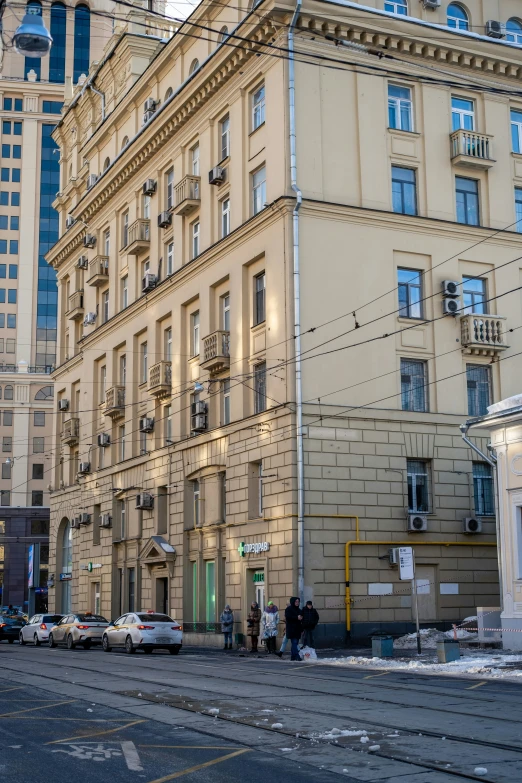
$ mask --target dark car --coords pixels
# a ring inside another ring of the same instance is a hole
[[[6,640],[11,644],[19,638],[20,630],[24,627],[25,623],[23,617],[0,615],[0,641],[4,641]]]

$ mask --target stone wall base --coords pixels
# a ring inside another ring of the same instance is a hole
[[[502,635],[502,645],[505,650],[522,651],[522,619],[518,617],[516,618],[503,616],[501,617]]]

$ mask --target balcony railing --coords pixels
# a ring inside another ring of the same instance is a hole
[[[203,338],[203,357],[200,366],[212,374],[216,374],[230,367],[230,363],[229,345],[230,339],[230,334],[228,331],[218,330]]]
[[[186,175],[175,187],[175,202],[174,213],[177,215],[187,215],[199,206],[200,202],[200,176]]]
[[[65,423],[61,434],[61,441],[66,444],[70,445],[74,445],[78,442],[79,438],[80,422],[78,417],[73,417],[63,422]]]
[[[172,365],[170,361],[162,360],[152,366],[149,370],[149,375],[148,390],[149,394],[158,398],[170,396],[172,392]]]
[[[509,347],[506,341],[505,329],[504,325],[505,317],[491,315],[471,313],[461,316],[461,343],[464,353],[487,356],[491,356],[505,350]]]
[[[125,252],[130,255],[137,255],[150,247],[150,220],[146,219],[139,219],[130,225],[128,232],[128,242],[125,248]]]
[[[84,311],[83,300],[83,289],[75,292],[69,296],[68,305],[68,309],[66,313],[67,320],[79,320],[83,318]]]
[[[484,169],[490,168],[495,162],[492,156],[492,137],[488,135],[461,129],[454,132],[450,135],[451,149],[451,158],[454,163],[473,168]]]
[[[87,280],[87,284],[95,287],[103,285],[108,282],[109,272],[109,257],[97,255],[89,262],[89,279]]]
[[[117,419],[123,417],[125,413],[125,387],[121,385],[114,386],[106,390],[104,414],[113,419]]]

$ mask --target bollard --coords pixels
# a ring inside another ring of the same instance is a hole
[[[377,637],[372,637],[372,656],[380,658],[393,657],[393,638],[390,636],[379,636]]]
[[[437,642],[437,654],[439,663],[448,663],[460,660],[460,647],[459,642],[451,639],[448,639]]]

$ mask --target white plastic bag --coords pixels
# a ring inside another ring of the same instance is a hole
[[[302,661],[308,661],[317,660],[317,655],[315,649],[307,646],[303,646],[299,652]]]

